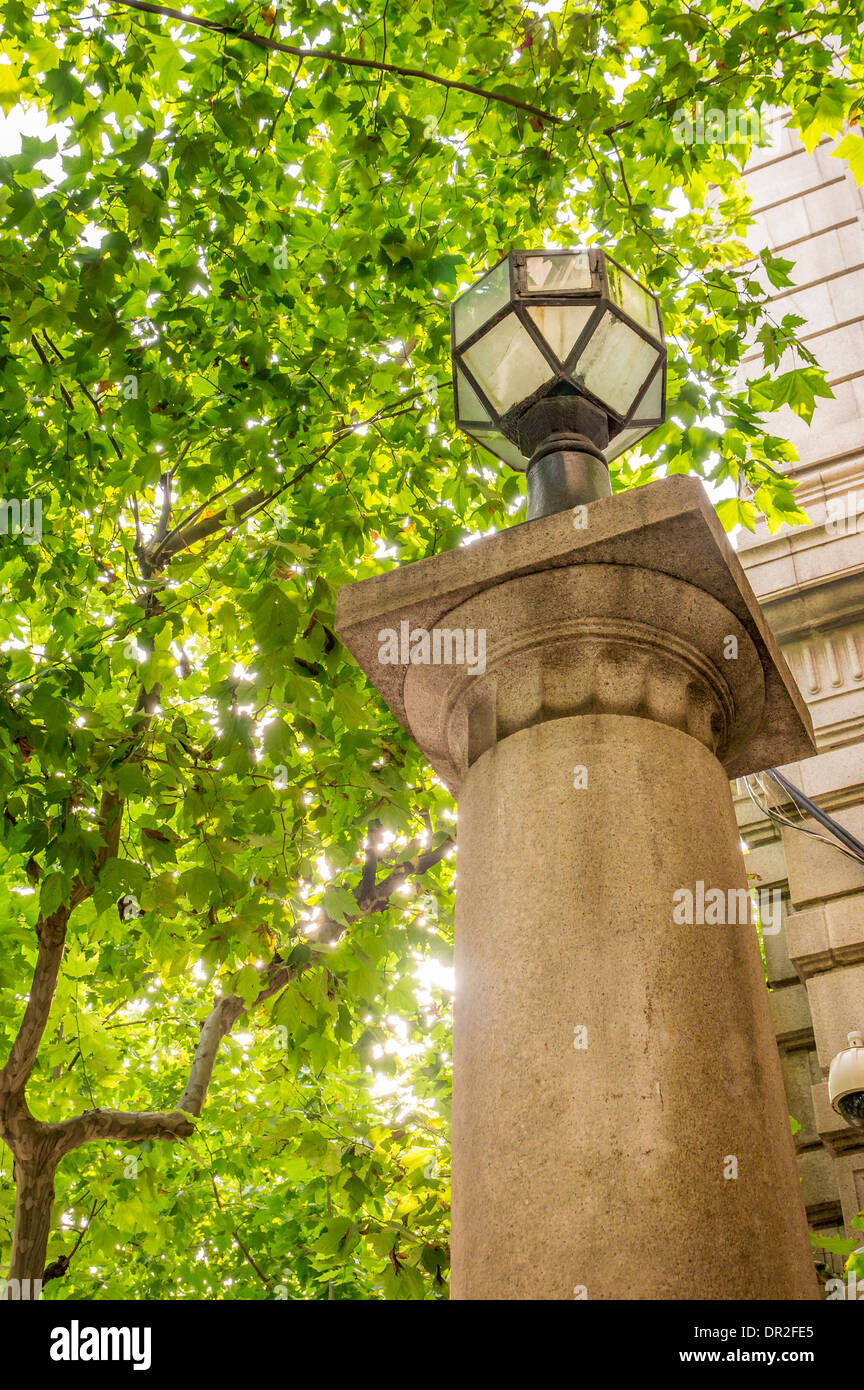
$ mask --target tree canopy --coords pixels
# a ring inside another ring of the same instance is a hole
[[[816,396],[830,393],[791,316],[775,319],[767,294],[790,283],[791,261],[746,251],[749,205],[741,176],[754,130],[733,118],[706,139],[681,139],[682,118],[782,108],[808,144],[842,133],[838,164],[864,176],[856,103],[862,68],[857,3],[745,3],[517,4],[504,0],[380,0],[363,6],[295,0],[268,7],[202,0],[182,11],[131,0],[34,6],[7,0],[0,103],[20,139],[0,160],[0,373],[7,533],[0,535],[0,775],[3,791],[0,984],[0,1264],[9,1259],[18,1186],[16,1269],[35,1278],[49,1264],[46,1298],[446,1298],[448,1238],[449,957],[455,806],[333,634],[338,587],[514,523],[525,483],[454,430],[448,366],[449,300],[512,247],[600,244],[660,295],[670,350],[668,422],[612,466],[618,490],[670,472],[692,472],[733,493],[718,506],[725,525],[803,520],[784,470],[794,454],[763,420],[784,403],[809,419]],[[735,367],[757,339],[765,369],[742,384]]]

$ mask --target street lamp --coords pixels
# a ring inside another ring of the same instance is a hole
[[[666,350],[657,298],[598,248],[584,250],[512,251],[453,303],[451,309],[453,373],[457,425],[493,454],[518,471],[527,471],[528,521],[611,494],[608,463],[663,422],[665,415]]]

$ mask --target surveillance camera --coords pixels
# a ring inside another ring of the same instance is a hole
[[[830,1065],[828,1082],[829,1098],[834,1109],[853,1127],[864,1130],[864,1038],[860,1032],[855,1031],[848,1034],[849,1046],[835,1056]]]

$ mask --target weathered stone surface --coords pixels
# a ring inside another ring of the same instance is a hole
[[[806,979],[824,971],[864,962],[864,894],[859,893],[848,896],[828,899],[820,905],[787,915],[787,933],[791,957],[801,978]],[[860,1004],[864,1014],[864,997]]]
[[[769,996],[769,1006],[777,1041],[782,1047],[799,1046],[813,1039],[813,1027],[804,986],[797,983],[772,990]]]
[[[698,879],[727,890],[741,887],[745,873],[723,769],[699,740],[661,723],[619,715],[557,718],[519,731],[482,755],[467,774],[460,798],[456,949],[453,1157],[453,1295],[460,1299],[567,1299],[582,1285],[593,1300],[633,1296],[635,1267],[642,1297],[807,1299],[816,1292],[791,1136],[755,931],[750,925],[677,925],[670,910],[675,890]],[[587,768],[587,788],[573,789],[573,767]],[[738,1161],[738,1179],[723,1177],[730,1155]],[[574,1048],[579,1027],[587,1028],[587,1047]]]
[[[772,987],[795,982],[798,976],[789,956],[785,920],[789,906],[783,902],[783,922],[780,932],[763,934],[763,946],[767,979]],[[746,859],[748,873],[751,872],[749,855]],[[772,892],[779,891],[770,886],[767,891]],[[760,882],[757,886],[761,891],[764,885]]]
[[[439,619],[438,628],[486,632],[486,671],[472,676],[466,668],[410,666],[402,690],[407,722],[434,766],[447,769],[455,787],[481,754],[524,727],[572,714],[623,714],[667,724],[690,734],[725,762],[739,756],[761,726],[766,697],[763,668],[755,645],[735,616],[703,590],[666,575],[631,565],[577,565],[526,575],[483,590]],[[724,644],[734,639],[735,659],[723,659]]]
[[[800,1126],[794,1137],[796,1150],[816,1146],[820,1141],[820,1136],[816,1128],[812,1096],[813,1084],[821,1078],[818,1063],[814,1050],[804,1047],[781,1051],[781,1071],[790,1114]]]
[[[823,1147],[806,1150],[797,1157],[801,1183],[801,1192],[808,1218],[814,1224],[821,1222],[827,1217],[833,1218],[840,1215],[842,1200],[838,1182],[839,1176],[836,1166],[828,1152]]]
[[[783,839],[788,872],[790,896],[797,912],[842,896],[864,894],[864,865],[844,855],[829,840],[814,838],[791,829],[783,829]],[[847,808],[836,817],[850,833],[864,841],[864,802],[856,806]],[[799,824],[821,836],[825,835],[823,827],[805,814],[797,817]],[[831,808],[820,799],[820,804],[830,812]]]
[[[814,974],[807,982],[807,993],[820,1065],[826,1073],[834,1056],[847,1046],[848,1033],[861,1026],[862,1003],[864,999],[864,964]]]
[[[665,578],[679,581],[713,599],[728,613],[729,635],[747,634],[747,660],[755,651],[765,684],[764,701],[756,727],[742,729],[751,712],[746,698],[736,717],[743,736],[731,739],[723,762],[730,777],[808,756],[815,750],[807,709],[699,480],[674,476],[635,491],[589,504],[584,510],[585,529],[577,527],[569,512],[539,519],[466,546],[349,586],[340,592],[336,616],[336,631],[377,687],[399,721],[410,731],[446,785],[455,791],[462,771],[431,741],[425,719],[413,726],[405,703],[408,671],[415,690],[435,667],[381,665],[379,632],[407,620],[412,630],[444,627],[455,610],[477,595],[520,578],[564,568],[614,565],[641,572],[630,588],[619,584],[620,605],[610,593],[604,621],[646,622],[657,630],[663,621],[653,622],[655,594],[644,574],[657,575],[656,604]],[[721,646],[710,654],[722,677],[732,683],[738,679],[733,660],[724,659]],[[508,641],[506,604],[488,638],[499,645]],[[536,591],[534,621],[542,625],[544,587]],[[685,598],[685,609],[696,601],[692,596]],[[571,587],[572,601],[577,601],[578,591]]]
[[[756,933],[750,921],[684,926],[675,916],[676,893],[703,885],[747,903],[747,878],[726,777],[811,752],[807,714],[699,483],[677,477],[586,507],[588,529],[576,529],[571,514],[553,516],[355,586],[339,595],[337,630],[437,771],[460,798],[453,1143],[453,1292],[458,1299],[565,1299],[585,1285],[591,1298],[631,1297],[635,1267],[648,1297],[810,1299],[816,1288]],[[380,664],[381,631],[407,622],[409,629],[486,632],[486,667]]]
[[[860,1231],[850,1225],[852,1219],[864,1210],[864,1152],[860,1151],[844,1153],[836,1160],[835,1171],[846,1224],[851,1234],[860,1235]]]

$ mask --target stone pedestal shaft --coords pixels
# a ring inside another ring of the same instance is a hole
[[[595,1298],[809,1298],[815,1286],[790,1132],[755,931],[751,925],[675,924],[672,895],[697,879],[722,890],[747,888],[726,777],[715,757],[687,733],[629,716],[589,715],[551,720],[516,733],[478,758],[460,790],[453,1138],[453,1297],[460,1299],[569,1299],[578,1288]]]

